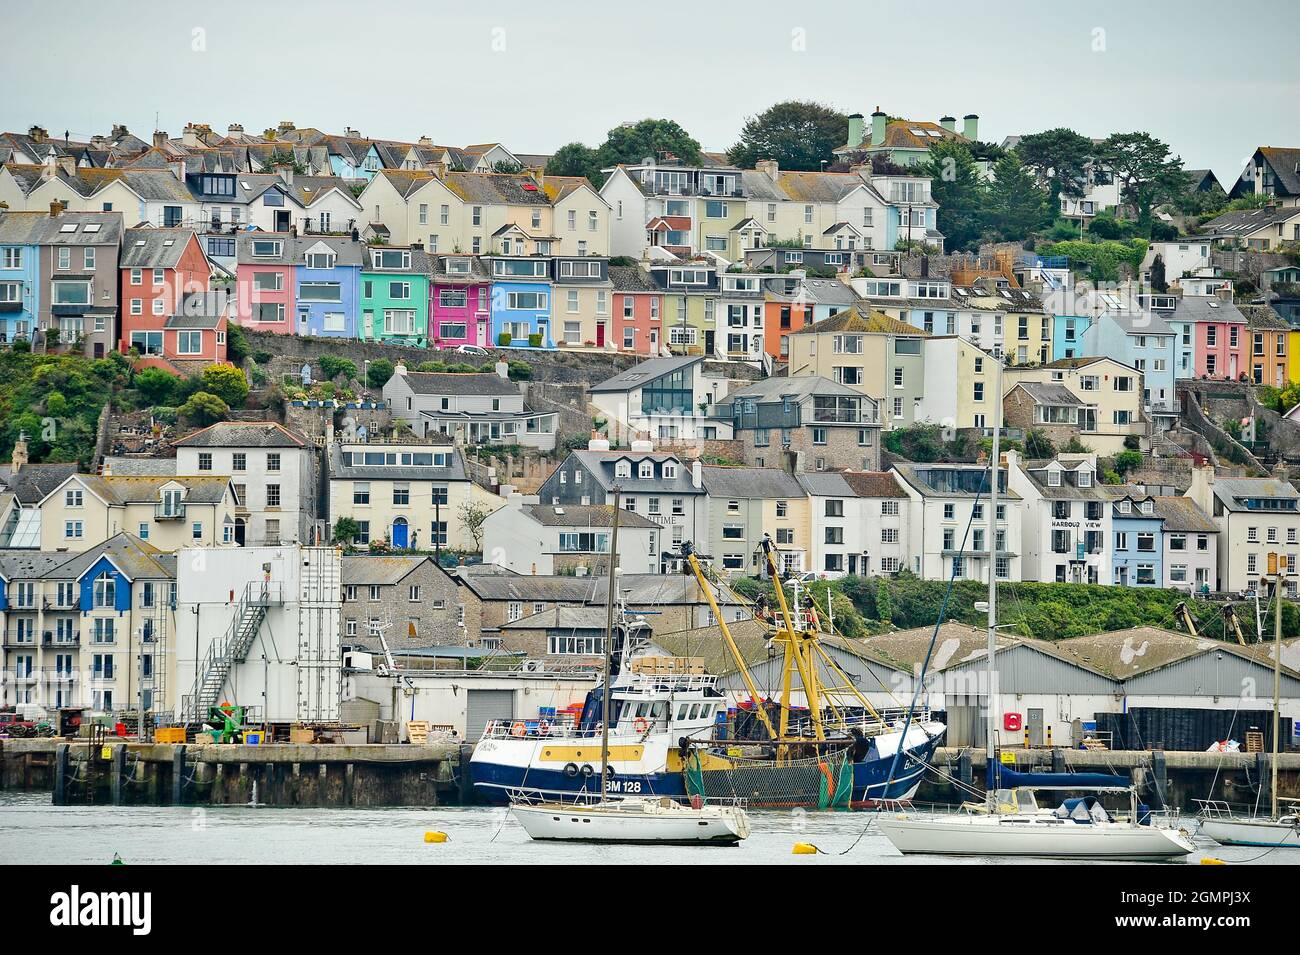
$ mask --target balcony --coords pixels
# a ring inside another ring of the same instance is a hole
[[[23,649],[35,649],[37,645],[34,631],[19,631],[15,629],[5,631],[3,639],[4,648]]]
[[[187,507],[184,503],[172,504],[161,503],[156,505],[155,504],[154,515],[155,520],[163,521],[176,520],[185,520]]]
[[[57,650],[61,648],[75,648],[80,646],[80,632],[62,633],[51,631],[45,631],[42,636],[41,647]]]

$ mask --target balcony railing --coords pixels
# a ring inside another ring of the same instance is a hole
[[[36,635],[34,631],[27,631],[9,630],[4,633],[3,643],[5,647],[20,648],[34,648],[37,646],[36,639]]]
[[[177,504],[160,504],[155,505],[154,513],[155,520],[181,520],[185,519],[187,506],[183,503]]]
[[[56,649],[62,647],[74,648],[80,646],[80,633],[76,631],[69,633],[65,632],[61,633],[54,631],[45,631],[42,636],[41,646]]]

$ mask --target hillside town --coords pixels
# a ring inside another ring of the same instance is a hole
[[[233,699],[260,725],[328,727],[396,743],[415,722],[473,743],[494,720],[514,720],[535,693],[580,700],[601,669],[611,573],[621,614],[639,615],[663,657],[701,658],[739,700],[746,693],[717,630],[733,624],[749,664],[769,658],[757,628],[774,576],[821,597],[844,636],[834,655],[855,673],[905,688],[920,662],[916,640],[935,625],[898,596],[993,581],[1017,618],[1006,647],[1050,662],[1019,688],[1033,733],[1008,720],[1002,744],[1078,746],[1110,717],[1135,707],[1215,709],[1243,676],[1272,680],[1273,649],[1259,607],[1286,600],[1283,713],[1300,718],[1300,575],[1300,148],[1239,144],[1251,158],[1235,182],[1166,158],[1138,164],[1135,132],[1094,141],[1063,128],[983,143],[978,116],[901,119],[876,108],[836,118],[822,159],[792,167],[750,148],[710,153],[667,120],[616,128],[624,153],[577,144],[548,156],[509,142],[454,146],[279,124],[262,132],[192,121],[178,135],[114,126],[82,142],[39,126],[0,135],[0,339],[6,464],[0,469],[1,707],[32,723],[96,719],[141,735],[207,721],[212,707]],[[967,607],[946,666],[963,667],[983,635]],[[1033,608],[1118,605],[1079,622]],[[1087,676],[1088,692],[1064,692],[1060,670]],[[1201,679],[1207,659],[1227,656],[1222,682]],[[953,696],[947,746],[977,741],[952,722]],[[707,557],[707,574],[692,574],[689,555]]]

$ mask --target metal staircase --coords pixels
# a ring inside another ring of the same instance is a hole
[[[237,604],[229,627],[224,635],[210,644],[207,653],[197,668],[194,685],[184,708],[187,724],[197,724],[206,718],[209,708],[217,704],[231,670],[245,659],[271,606],[282,604],[283,600],[278,584],[266,582],[254,582],[247,584]]]

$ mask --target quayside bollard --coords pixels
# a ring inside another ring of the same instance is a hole
[[[185,747],[182,743],[174,746],[172,756],[172,773],[171,800],[173,805],[181,805],[184,801],[185,776],[186,768]]]
[[[55,746],[55,774],[52,804],[56,806],[63,806],[67,804],[67,792],[69,757],[69,744],[61,743]]]

